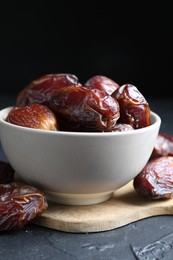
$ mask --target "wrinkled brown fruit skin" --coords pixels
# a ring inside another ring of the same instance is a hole
[[[13,182],[8,184],[0,184],[0,231],[11,230],[18,230],[23,228],[27,224],[35,218],[39,216],[46,210],[48,206],[46,198],[43,192],[36,188],[31,186],[20,183]]]
[[[118,100],[120,107],[120,116],[119,123],[124,123],[129,124],[135,129],[137,129],[149,126],[151,124],[150,119],[150,108],[148,103],[144,97],[137,88],[136,86],[129,84],[125,84],[116,89],[115,92],[111,96]]]
[[[71,86],[67,88],[62,88],[56,91],[50,100],[49,105],[50,108],[55,114],[59,120],[60,130],[73,131],[93,131],[95,132],[110,131],[114,126],[119,118],[120,115],[119,110],[119,105],[117,101],[103,91],[96,89],[89,89],[82,86],[80,87]]]
[[[35,80],[34,80],[23,89],[18,94],[16,102],[16,106],[25,106],[31,103],[37,103],[47,105],[49,101],[53,94],[54,90],[56,90],[62,87],[67,87],[73,85],[80,85],[76,76],[72,74],[46,74]]]
[[[101,75],[97,75],[95,76],[94,76],[90,78],[86,81],[84,85],[85,87],[94,88],[104,91],[109,95],[113,95],[112,94],[116,89],[120,87],[116,82],[109,78],[105,76]]]
[[[0,231],[13,230],[17,230],[21,229],[33,219],[41,215],[48,207],[47,200],[43,192],[37,188],[21,183],[14,181],[14,170],[10,164],[4,161],[0,161]]]
[[[145,197],[149,199],[169,199],[173,197],[173,157],[169,156],[163,156],[149,161],[141,172],[134,178],[133,185],[135,190],[140,196]]]
[[[153,151],[151,155],[150,160],[163,156],[173,156],[173,136],[171,135],[169,135],[165,133],[160,132],[157,137],[155,145]]]
[[[10,164],[4,161],[0,161],[0,184],[12,182],[14,179],[14,170]]]
[[[7,117],[6,121],[15,125],[32,128],[44,130],[58,130],[58,123],[55,115],[54,114],[48,107],[41,104],[33,103],[29,104],[29,105],[21,107],[14,107],[9,113]]]

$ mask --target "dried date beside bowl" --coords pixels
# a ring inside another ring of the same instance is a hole
[[[173,198],[173,157],[171,156],[162,156],[148,161],[144,168],[143,169],[134,179],[133,184],[135,189],[138,194],[149,199],[154,199],[152,200],[161,199],[168,199]]]
[[[45,195],[42,191],[35,187],[22,183],[15,181],[15,177],[14,170],[9,163],[4,161],[0,161],[0,231],[11,230],[17,230],[21,229],[35,218],[38,217],[47,209],[48,205],[47,200]]]
[[[9,230],[17,230],[21,229],[35,218],[41,215],[48,207],[47,200],[43,192],[37,188],[22,183],[12,182],[7,184],[0,184],[0,231]]]

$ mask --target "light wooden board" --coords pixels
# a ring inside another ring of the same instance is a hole
[[[133,183],[131,182],[126,185],[120,189],[115,192],[113,197],[109,200],[105,202],[99,204],[86,206],[66,206],[52,203],[48,202],[48,209],[38,218],[33,220],[33,223],[39,225],[60,231],[78,233],[93,232],[108,231],[145,218],[158,215],[168,215],[173,214],[173,199],[167,200],[160,200],[150,201],[146,199],[140,197],[135,191],[133,187]]]

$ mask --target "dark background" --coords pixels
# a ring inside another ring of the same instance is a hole
[[[172,52],[173,46],[172,35],[173,23],[171,3],[167,1],[103,1],[103,3],[95,1],[39,1],[35,1],[36,5],[31,1],[19,1],[7,1],[0,6],[0,92],[16,94],[31,81],[45,74],[52,73],[72,73],[76,75],[81,83],[83,83],[92,76],[101,74],[109,77],[121,85],[125,83],[135,84],[145,97],[170,97],[172,78]]]

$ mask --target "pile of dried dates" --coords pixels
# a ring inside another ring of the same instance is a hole
[[[23,89],[18,94],[15,106],[8,115],[7,120],[9,122],[20,126],[46,130],[65,131],[90,132],[104,132],[127,131],[142,128],[150,125],[150,108],[148,103],[137,87],[131,84],[125,84],[121,86],[108,77],[100,75],[97,75],[90,78],[82,85],[74,74],[48,74],[34,80]]]

